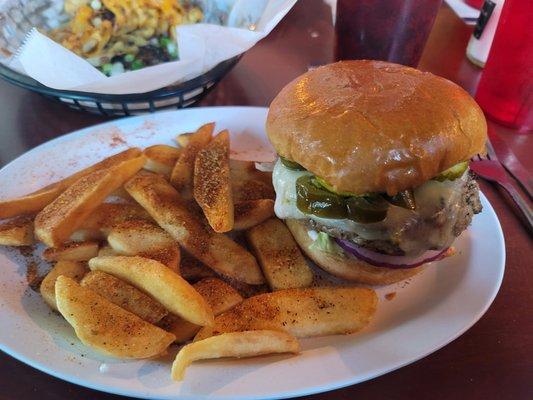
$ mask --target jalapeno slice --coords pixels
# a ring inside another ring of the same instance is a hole
[[[349,192],[345,192],[335,191],[331,185],[329,184],[323,179],[319,177],[315,177],[317,183],[325,189],[331,192],[340,196],[348,197],[353,196],[357,196],[354,194]]]
[[[412,189],[409,189],[402,191],[393,196],[386,196],[387,201],[397,206],[407,209],[412,210],[416,210],[416,205],[414,193]]]
[[[293,161],[287,159],[281,156],[279,156],[281,163],[287,168],[293,170],[301,171],[305,171],[305,168],[303,167],[299,164]]]
[[[463,162],[459,163],[444,171],[432,179],[442,182],[448,180],[452,181],[461,177],[467,169],[469,165],[468,161]]]
[[[351,197],[346,200],[348,218],[359,223],[370,223],[382,221],[386,218],[389,205],[383,197],[379,195],[369,195],[367,196]]]
[[[297,202],[297,206],[300,211],[306,214],[310,214],[325,218],[334,219],[341,219],[347,217],[345,200],[343,198],[326,190],[317,184],[315,177],[308,175],[298,178],[296,182]]]

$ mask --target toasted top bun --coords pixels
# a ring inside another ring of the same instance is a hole
[[[287,85],[272,102],[267,119],[266,129],[270,140],[278,154],[300,164],[314,174],[326,180],[335,190],[359,194],[375,192],[386,192],[391,195],[403,190],[418,186],[459,162],[467,160],[478,153],[484,153],[487,127],[483,113],[474,100],[462,88],[443,78],[405,66],[378,61],[360,60],[338,62],[309,71]]]

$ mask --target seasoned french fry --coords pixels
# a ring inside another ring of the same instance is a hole
[[[255,331],[250,331],[226,333],[188,344],[181,349],[174,360],[171,373],[172,379],[178,381],[183,380],[185,369],[193,362],[199,360],[212,359],[226,357],[235,357],[240,358],[279,353],[297,353],[301,350],[297,339],[287,333],[269,330],[257,330]]]
[[[12,199],[0,200],[0,218],[7,218],[20,215],[31,214],[41,211],[44,207],[50,203],[62,193],[66,189],[60,185],[59,186],[43,190],[39,192],[29,194],[19,198]]]
[[[144,156],[128,160],[104,170],[100,170],[83,177],[71,186],[37,215],[35,219],[35,233],[38,238],[50,247],[58,246],[67,241],[70,236],[105,198],[144,166],[145,161]]]
[[[132,202],[133,200],[129,194],[129,192],[128,194],[122,186],[111,193],[110,193],[109,197],[117,197],[128,202]]]
[[[137,174],[137,175],[125,184],[125,188],[139,204],[145,208],[161,227],[167,231],[184,249],[214,270],[222,274],[250,284],[262,284],[264,280],[260,269],[254,257],[242,247],[223,234],[214,233],[203,225],[188,209],[176,190],[160,176],[148,173]]]
[[[176,337],[175,342],[178,343],[183,343],[188,341],[192,339],[201,328],[201,327],[185,320],[180,317],[173,314],[169,314],[163,318],[157,325],[166,331],[172,333]]]
[[[69,240],[72,242],[78,242],[97,241],[104,240],[105,236],[102,231],[96,230],[82,229],[78,229],[71,234]]]
[[[210,225],[214,231],[220,233],[232,230],[234,222],[234,213],[229,171],[229,132],[226,129],[214,137],[208,145],[198,152],[194,166],[193,194],[195,199],[202,209]]]
[[[45,249],[43,253],[43,258],[48,261],[86,261],[98,255],[98,250],[99,246],[97,242],[87,241],[89,242],[71,242],[59,247]]]
[[[176,244],[171,247],[153,250],[149,252],[142,252],[134,255],[151,259],[157,261],[166,266],[175,272],[180,274],[180,263],[181,259],[180,250]],[[113,249],[111,246],[107,245],[100,248],[98,252],[98,257],[109,256],[118,256],[125,255]],[[211,273],[209,276],[213,276],[214,272],[207,267],[203,267]]]
[[[267,284],[255,285],[250,285],[246,283],[237,281],[237,280],[225,277],[222,277],[222,279],[234,288],[245,298],[252,297],[261,294],[270,292],[270,289]]]
[[[181,252],[179,247],[177,243],[175,243],[171,246],[166,248],[156,249],[152,250],[148,252],[142,252],[135,255],[147,258],[157,261],[166,266],[175,272],[180,274],[180,266]]]
[[[254,162],[250,161],[246,161],[233,159],[230,159],[229,165],[232,178],[239,181],[255,180],[259,180],[264,181],[267,183],[271,182],[271,173],[267,173],[257,170]]]
[[[71,240],[76,241],[99,240],[105,240],[112,227],[124,222],[136,220],[153,221],[149,214],[144,209],[135,203],[102,203],[84,220],[78,230],[71,235]]]
[[[190,136],[189,141],[186,147],[184,147],[171,173],[170,181],[175,188],[180,191],[184,190],[188,190],[191,188],[193,179],[193,171],[195,159],[199,151],[209,143],[214,127],[214,123],[209,123],[200,127],[195,133]]]
[[[351,287],[323,287],[319,288],[295,289],[283,290],[256,296],[246,299],[228,311],[216,317],[214,326],[201,328],[194,340],[201,340],[214,335],[229,332],[264,329],[285,331],[297,337],[304,337],[353,333],[362,329],[369,323],[376,310],[378,300],[375,291],[367,288]]]
[[[235,203],[251,200],[268,199],[275,199],[275,192],[272,183],[272,174],[268,172],[262,172],[256,169],[253,162],[236,160],[230,160],[230,173],[232,185],[232,195]]]
[[[149,214],[141,207],[135,203],[131,204],[127,203],[103,203],[98,206],[82,224],[80,228],[87,229],[103,230],[107,236],[109,229],[121,223],[134,220],[153,221]]]
[[[186,280],[191,283],[197,282],[205,278],[212,277],[216,276],[216,274],[212,269],[208,267],[196,258],[185,252],[182,252],[181,256],[180,267],[180,275]]]
[[[90,260],[89,264],[90,270],[99,270],[112,275],[144,291],[164,306],[169,312],[178,315],[186,320],[201,326],[212,325],[214,316],[211,308],[203,297],[188,283],[176,273],[157,261],[141,257],[112,256],[110,257],[97,257]]]
[[[236,290],[226,283],[216,278],[207,278],[192,285],[206,300],[211,307],[215,316],[216,316],[228,310],[243,300],[243,298]],[[182,343],[192,339],[201,327],[172,314],[168,314],[161,322],[160,326],[164,329],[172,333],[176,336],[176,343]]]
[[[311,285],[313,278],[313,274],[292,235],[288,229],[282,221],[276,218],[272,218],[248,230],[246,234],[249,243],[253,249],[268,283],[272,290],[299,288],[307,287]]]
[[[140,253],[148,253],[157,250],[177,245],[173,238],[165,231],[157,225],[153,223],[141,220],[133,220],[120,223],[110,229],[107,239],[111,247],[121,254],[126,255],[136,255]]]
[[[136,315],[147,322],[154,324],[158,322],[168,314],[167,310],[159,303],[138,289],[119,279],[109,274],[97,270],[88,272],[80,282],[81,286],[86,287],[113,303],[130,312]]]
[[[188,144],[192,135],[194,135],[194,132],[186,132],[188,133],[183,133],[178,135],[175,139],[178,144],[182,147],[186,147]]]
[[[144,169],[153,172],[161,174],[169,177],[178,158],[182,151],[183,150],[172,146],[162,145],[154,145],[147,148],[143,151],[143,153],[147,159]]]
[[[110,229],[107,239],[111,247],[115,251],[115,255],[137,255],[158,261],[170,268],[179,273],[180,253],[180,249],[178,243],[164,230],[154,223],[141,220],[132,220],[119,223]]]
[[[232,180],[232,190],[233,198],[235,202],[239,202],[251,200],[268,199],[275,200],[275,193],[271,183],[266,183],[259,180],[240,181],[236,182],[237,181]]]
[[[114,250],[111,246],[107,245],[100,247],[98,253],[97,257],[110,256],[116,256],[120,255],[119,253]]]
[[[84,263],[71,261],[58,261],[45,277],[41,283],[40,288],[40,292],[45,302],[54,310],[58,311],[55,294],[55,284],[58,277],[62,275],[73,279],[77,281],[81,280],[84,275],[88,272],[88,268]]]
[[[206,300],[212,308],[214,314],[218,315],[228,310],[243,300],[242,296],[232,287],[228,284],[221,280],[216,278],[206,278],[193,285],[193,286]]]
[[[259,199],[257,200],[251,200],[239,202],[234,205],[234,223],[233,230],[246,230],[261,223],[266,220],[274,216],[274,201],[270,199]]]
[[[18,217],[16,218],[0,224],[0,245],[11,246],[28,246],[34,244],[35,241],[33,232],[34,230],[33,218],[29,217]]]
[[[65,276],[58,276],[55,287],[56,299],[59,311],[74,329],[77,336],[84,344],[97,350],[109,355],[122,358],[146,358],[155,356],[164,352],[175,339],[173,335],[143,320],[134,314],[125,310],[89,289],[80,285],[73,280]]]
[[[142,152],[137,148],[131,148],[122,152],[105,159],[66,178],[20,198],[0,200],[0,218],[7,218],[19,215],[26,214],[36,213],[40,211],[49,204],[71,185],[81,178],[99,170],[107,169],[122,162],[139,156]]]

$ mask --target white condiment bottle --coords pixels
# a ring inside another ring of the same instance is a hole
[[[500,16],[505,0],[485,0],[479,17],[476,26],[468,44],[466,52],[467,58],[476,65],[483,67],[486,63]]]

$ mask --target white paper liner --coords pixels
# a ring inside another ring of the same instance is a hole
[[[119,94],[142,93],[162,88],[169,85],[189,80],[210,70],[223,61],[245,52],[270,33],[291,8],[297,0],[205,0],[200,2],[205,14],[205,19],[208,23],[177,26],[179,60],[137,70],[110,77],[106,76],[82,58],[58,44],[36,29],[46,30],[66,19],[61,10],[62,1],[54,0],[46,2],[41,0],[11,1],[0,2],[0,18],[9,21],[0,32],[0,62],[15,70],[31,77],[44,85],[55,89],[110,94]],[[40,14],[35,17],[31,12]]]

